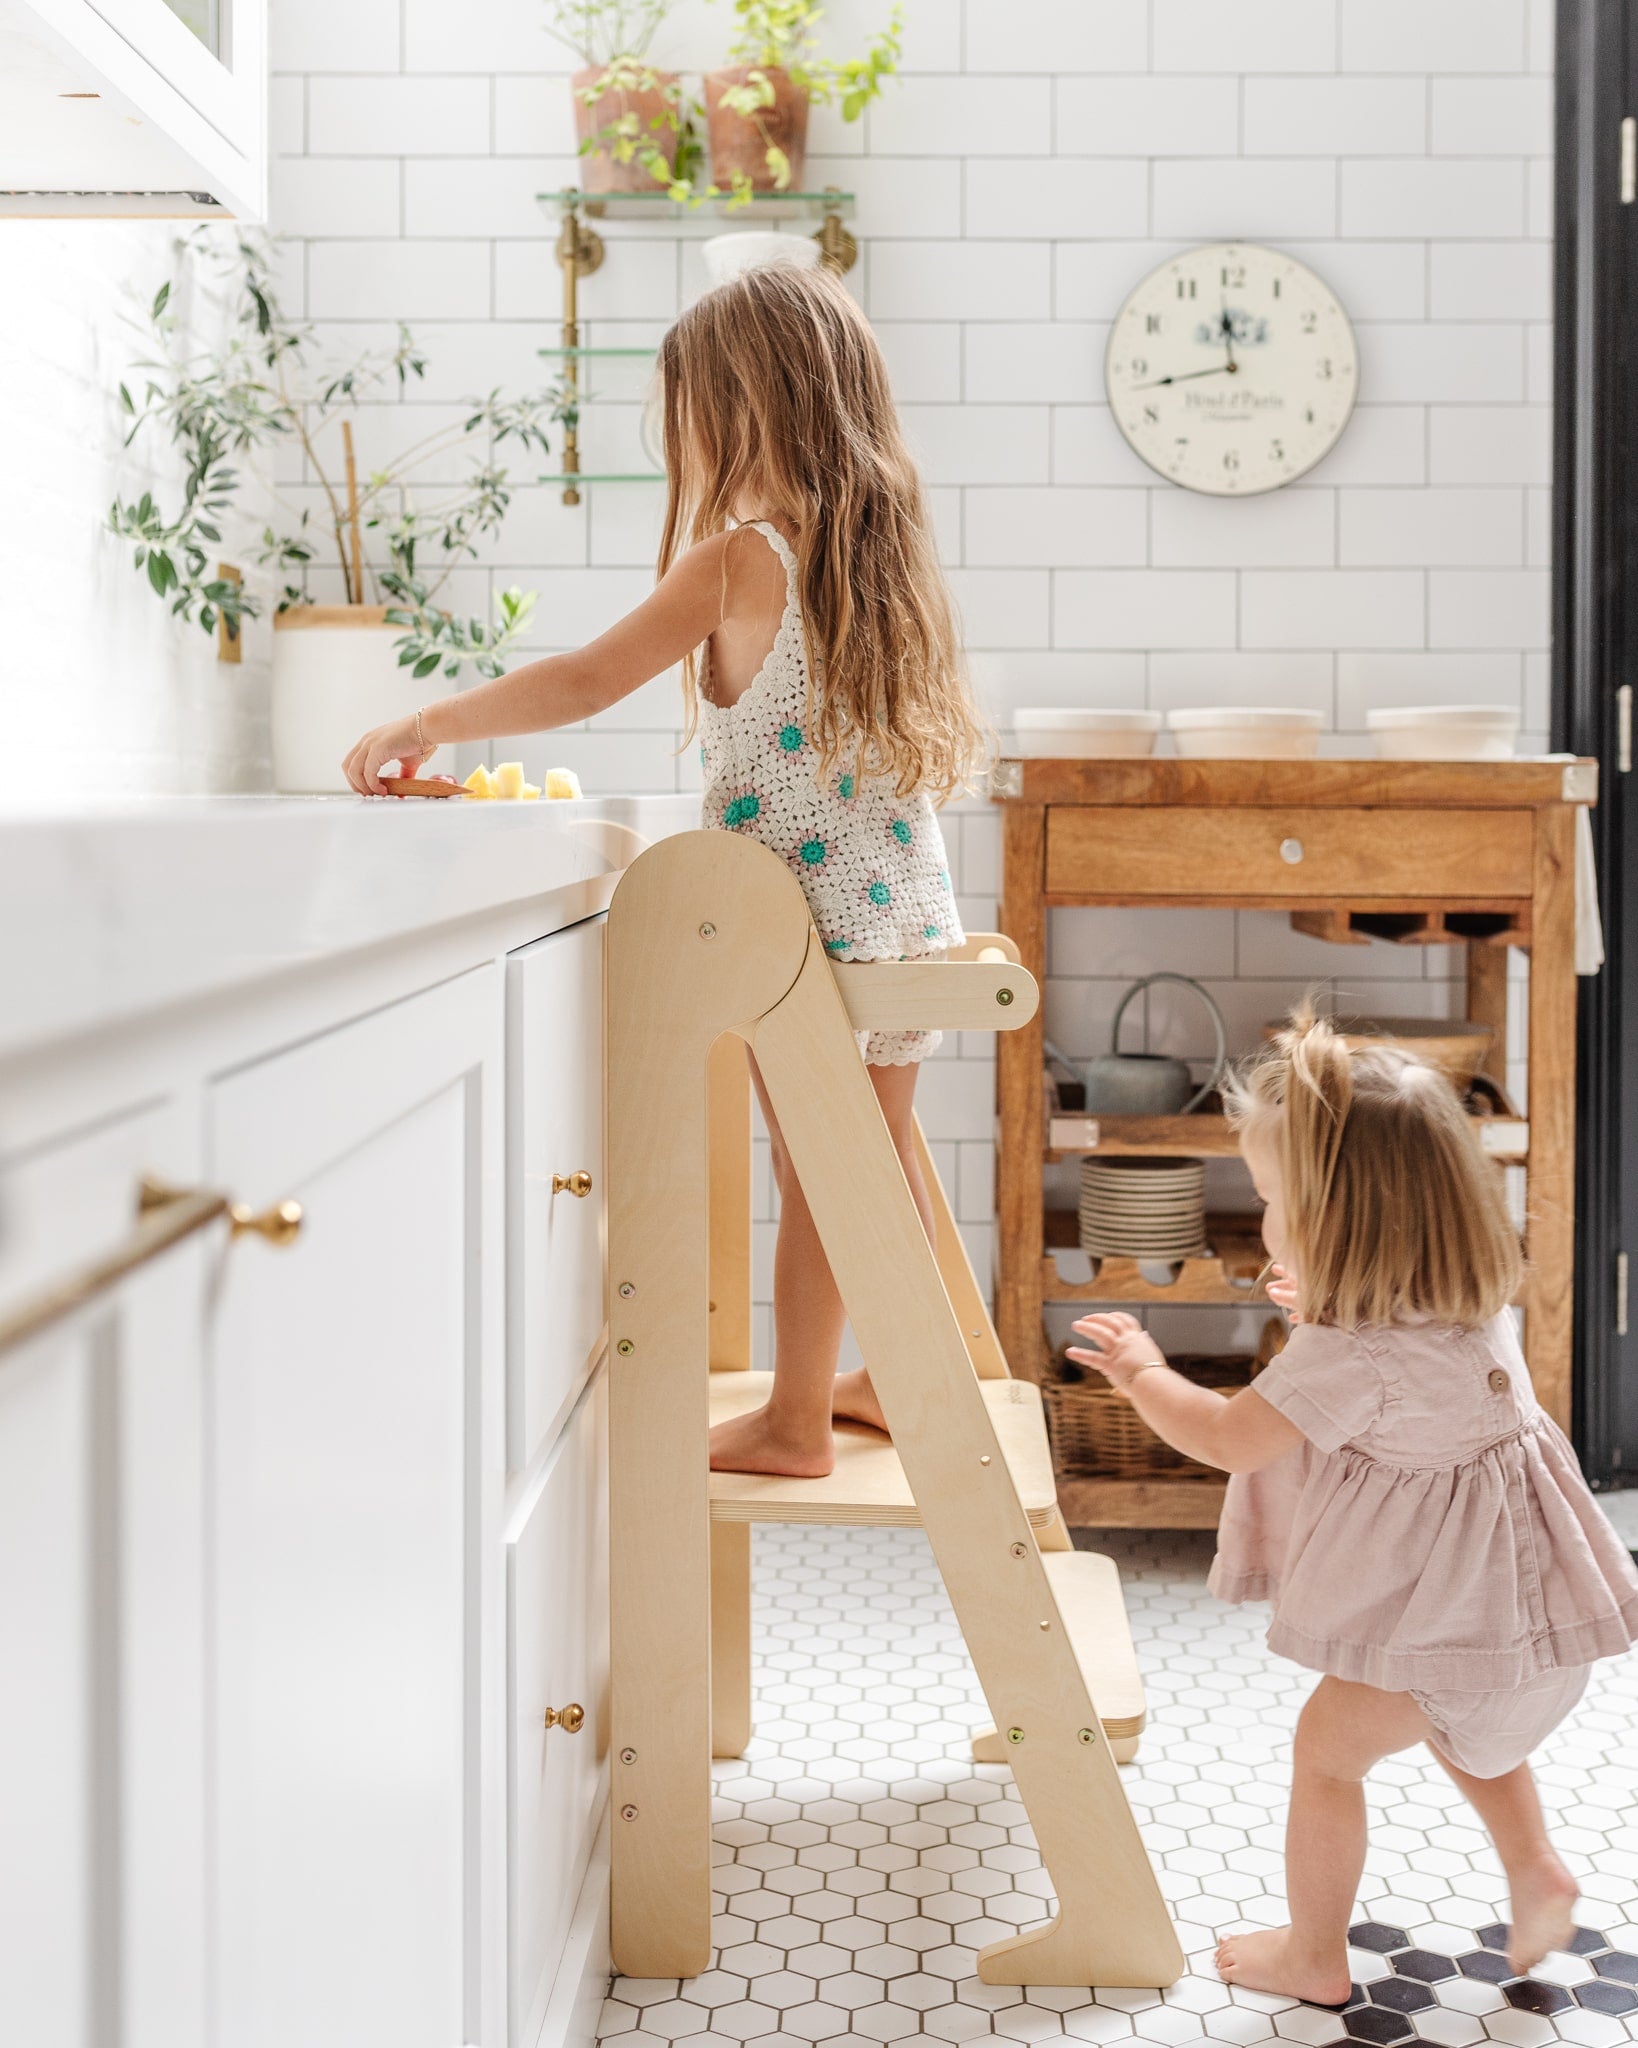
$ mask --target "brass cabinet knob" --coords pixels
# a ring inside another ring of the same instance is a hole
[[[561,1709],[547,1708],[544,1715],[544,1725],[547,1730],[558,1727],[570,1735],[580,1732],[585,1722],[585,1710],[580,1703],[570,1703]]]
[[[243,1204],[231,1204],[228,1213],[234,1238],[249,1234],[259,1235],[272,1246],[283,1248],[293,1243],[299,1234],[303,1220],[303,1211],[299,1202],[287,1198],[258,1213]]]
[[[585,1198],[592,1192],[593,1180],[590,1173],[583,1170],[566,1175],[553,1173],[552,1186],[554,1194],[565,1191],[578,1198]]]

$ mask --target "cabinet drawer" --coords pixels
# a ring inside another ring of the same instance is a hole
[[[1047,894],[1200,899],[1221,896],[1399,898],[1434,896],[1483,899],[1527,897],[1532,881],[1533,817],[1529,811],[1427,810],[1410,815],[1383,810],[1156,807],[1086,808],[1065,806],[1048,811],[1045,883]]]
[[[603,1324],[605,1213],[603,1138],[603,921],[598,918],[514,953],[508,964],[508,1094],[513,1107],[508,1139],[508,1464],[512,1470],[526,1469],[572,1402]],[[589,1174],[592,1188],[584,1196],[553,1182]]]
[[[600,1814],[607,1769],[608,1614],[607,1537],[607,1381],[601,1376],[573,1414],[535,1505],[508,1545],[509,1867],[510,2043],[521,2048],[534,2040],[552,1988]],[[577,1733],[545,1726],[546,1709],[582,1706],[585,1718]]]

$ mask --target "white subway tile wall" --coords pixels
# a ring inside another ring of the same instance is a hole
[[[862,257],[849,282],[876,324],[919,461],[987,709],[1004,737],[1018,705],[1267,703],[1319,710],[1328,752],[1358,749],[1371,706],[1443,700],[1517,704],[1529,747],[1544,744],[1550,395],[1551,0],[1099,0],[909,0],[905,71],[857,127],[816,113],[809,180],[856,190]],[[544,373],[533,351],[556,340],[559,278],[534,192],[576,181],[565,54],[541,33],[541,0],[489,0],[460,14],[440,0],[369,0],[341,23],[310,0],[274,0],[279,226],[297,239],[288,275],[301,306],[342,344],[400,317],[413,318],[433,369],[412,403],[432,418],[470,392]],[[1334,284],[1360,331],[1361,403],[1337,450],[1294,489],[1237,504],[1187,495],[1158,480],[1125,446],[1104,403],[1102,360],[1109,323],[1131,285],[1177,247],[1221,236],[1279,242]],[[1266,1019],[1313,984],[1388,1011],[1445,1010],[1462,963],[1442,948],[1333,949],[1294,934],[1276,914],[1055,912],[1047,1003],[1052,1033],[1077,1057],[1101,1048],[1122,985],[1160,965],[1205,976],[1244,1051]],[[536,587],[542,651],[592,635],[645,587],[661,506],[655,484],[591,485],[579,510],[523,481],[506,534],[468,585]],[[993,1176],[991,1043],[952,1036],[920,1086],[922,1115],[979,1273],[989,1273]],[[646,346],[704,283],[696,244],[712,226],[603,225],[609,256],[581,293],[591,342]],[[515,744],[532,765],[568,760],[593,787],[690,788],[698,779],[668,677],[587,728]],[[638,431],[646,370],[594,365],[582,441],[587,469],[652,467]],[[989,808],[968,802],[946,815],[953,871],[968,920],[993,919],[1000,838]],[[681,0],[655,49],[659,60],[698,71],[720,51],[725,23],[703,0]],[[1154,1004],[1158,1039],[1197,1058],[1207,1047],[1199,1015],[1182,999]],[[767,1344],[774,1200],[764,1153],[758,1176],[760,1342]],[[872,0],[833,0],[830,32],[839,50],[886,14]]]

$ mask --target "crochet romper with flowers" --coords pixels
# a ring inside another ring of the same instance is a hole
[[[751,684],[731,706],[713,703],[708,667],[702,679],[700,722],[705,780],[702,824],[752,837],[784,858],[801,882],[816,927],[830,957],[842,961],[896,960],[936,954],[962,941],[942,834],[927,793],[898,797],[891,776],[869,776],[838,766],[820,778],[817,751],[807,735],[809,677],[793,550],[771,523],[751,522],[784,563],[787,600],[772,648]],[[858,1033],[867,1064],[898,1065],[919,1061],[938,1047],[938,1031]]]

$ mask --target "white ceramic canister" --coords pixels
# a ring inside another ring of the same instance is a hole
[[[1126,758],[1151,755],[1162,723],[1161,713],[1142,709],[1090,709],[1048,707],[1019,709],[1012,714],[1016,754],[1031,758]]]
[[[1387,707],[1366,712],[1366,723],[1381,758],[1405,760],[1499,760],[1513,757],[1521,719],[1518,709],[1501,705]]]
[[[332,793],[350,789],[341,763],[358,739],[371,728],[412,713],[430,692],[429,680],[415,681],[410,668],[399,665],[396,643],[404,638],[406,628],[385,623],[385,606],[300,606],[276,615],[274,623],[271,711],[274,787],[285,793]]]
[[[1167,716],[1178,754],[1185,758],[1242,759],[1306,759],[1316,757],[1323,720],[1320,712],[1290,709],[1217,707],[1173,710]]]

